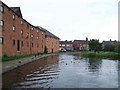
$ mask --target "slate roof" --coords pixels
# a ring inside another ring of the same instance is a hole
[[[101,43],[106,44],[117,44],[119,42],[115,41],[104,41]]]
[[[72,41],[60,41],[60,44],[73,44]]]
[[[44,31],[46,36],[47,38],[47,36],[50,37],[58,39],[60,39],[60,38],[56,36],[47,30],[39,26],[37,26],[40,30]]]
[[[87,44],[89,42],[85,40],[74,40],[74,42],[77,42]]]
[[[10,9],[14,11],[18,16],[22,18],[22,14],[20,8],[21,7],[10,7]]]

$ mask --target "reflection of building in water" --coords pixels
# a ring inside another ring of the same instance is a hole
[[[88,60],[88,68],[89,72],[99,72],[100,69],[102,64],[102,60],[99,59],[98,61],[95,57],[95,59],[91,58]]]
[[[28,64],[22,66],[11,71],[4,74],[3,75],[3,88],[11,87],[11,86],[17,82],[21,82],[25,81],[25,80],[28,76],[30,77],[29,74],[30,76],[31,75],[32,78],[32,75],[36,74],[41,74],[48,70],[48,72],[50,68],[52,68],[50,65],[57,64],[58,62],[58,56],[57,55],[55,56],[50,56],[43,58],[42,58],[39,60],[34,61]],[[48,66],[49,68],[47,68]],[[27,77],[26,75],[27,75],[28,75]]]
[[[58,55],[54,55],[56,56],[47,57],[47,64],[54,64],[58,63],[59,57],[58,59]]]

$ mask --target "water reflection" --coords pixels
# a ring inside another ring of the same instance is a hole
[[[119,66],[117,59],[116,61],[112,60],[104,60],[89,58],[84,58],[79,55],[62,55],[58,56],[52,56],[46,57],[41,59],[25,65],[3,75],[3,87],[6,88],[6,87],[14,89],[15,88],[117,88],[118,86],[118,67]]]
[[[53,76],[58,75],[53,73],[58,70],[55,68],[57,68],[56,64],[58,63],[58,56],[49,56],[51,57],[46,57],[39,60],[37,60],[33,62],[20,67],[11,71],[2,75],[4,76],[1,78],[3,78],[2,82],[3,80],[3,88],[20,87],[18,86],[23,87],[33,85],[34,85],[36,81],[38,82],[35,84],[40,83],[44,83],[46,82],[46,83],[49,81],[40,82],[37,81],[41,80],[41,81],[44,80],[48,79],[53,78],[49,76]],[[46,77],[44,78],[39,78],[41,77]]]
[[[94,58],[89,58],[88,63],[88,68],[89,72],[94,72],[92,73],[96,72],[94,73],[99,72],[100,68],[101,70],[102,60],[97,58],[98,59]]]

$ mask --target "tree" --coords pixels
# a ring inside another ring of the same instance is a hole
[[[117,43],[119,44],[115,47],[115,51],[119,53],[120,53],[120,43]]]
[[[89,50],[91,51],[95,51],[96,52],[97,51],[98,52],[102,50],[102,44],[98,42],[100,41],[96,39],[91,39],[89,42]]]
[[[108,51],[112,52],[115,51],[115,45],[110,44],[106,44],[104,47],[104,51]],[[117,48],[117,47],[116,46],[116,48]]]

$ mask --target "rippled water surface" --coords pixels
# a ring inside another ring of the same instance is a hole
[[[117,60],[109,60],[101,59],[103,60],[91,59],[86,59],[79,56],[81,55],[57,55],[55,56],[49,56],[25,65],[18,68],[9,72],[4,74],[3,77],[3,88],[13,88],[11,89],[20,88],[117,88],[118,86],[118,69],[119,61]]]

